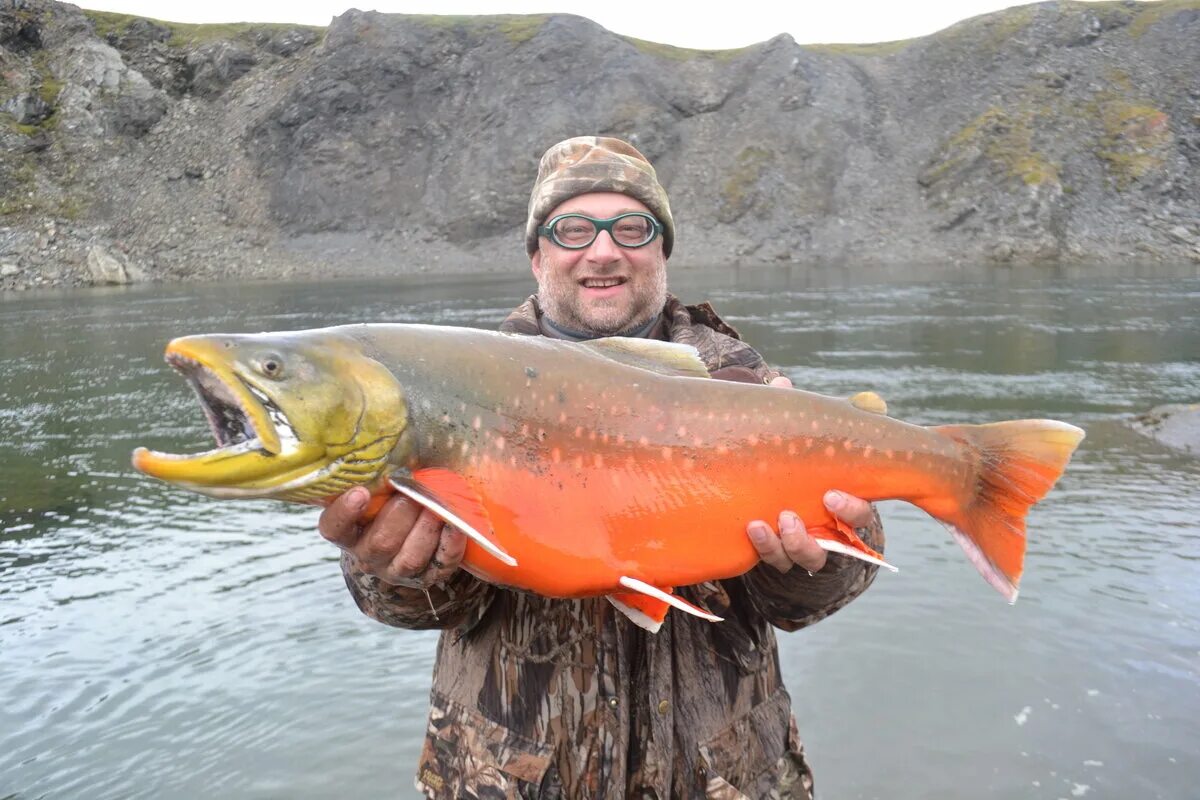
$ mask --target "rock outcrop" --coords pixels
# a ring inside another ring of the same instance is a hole
[[[97,245],[128,258],[150,280],[262,278],[321,273],[381,274],[425,270],[523,269],[521,228],[537,158],[555,140],[586,132],[626,137],[653,159],[671,196],[680,234],[672,264],[803,262],[1200,262],[1200,1],[1036,4],[971,19],[926,38],[876,45],[800,46],[787,35],[734,51],[697,52],[632,40],[574,16],[426,17],[347,11],[326,29],[261,25],[190,26],[89,11],[47,0],[1,0],[0,26],[0,261],[9,265],[0,288],[92,281],[87,255]]]

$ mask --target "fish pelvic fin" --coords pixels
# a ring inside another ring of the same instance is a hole
[[[669,609],[673,607],[692,615],[714,622],[719,622],[723,619],[683,599],[672,593],[672,587],[660,588],[629,576],[622,576],[619,581],[622,586],[632,591],[613,593],[607,596],[608,600],[635,624],[651,632],[657,632]]]
[[[1016,601],[1026,547],[1026,516],[1030,508],[1047,494],[1057,481],[1085,434],[1081,428],[1054,420],[1019,420],[971,426],[939,426],[932,429],[975,448],[980,453],[980,472],[975,493],[958,511],[948,516],[935,515],[949,529],[972,563],[988,582],[1012,603]]]
[[[489,538],[493,531],[491,519],[478,494],[461,475],[450,470],[439,468],[415,470],[411,478],[396,476],[389,477],[389,481],[396,490],[432,511],[442,519],[460,530],[472,541],[498,560],[510,567],[517,567],[517,561]]]

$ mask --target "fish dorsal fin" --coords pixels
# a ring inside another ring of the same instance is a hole
[[[857,409],[886,416],[887,414],[887,406],[883,398],[874,392],[870,391],[865,391],[854,394],[849,398],[849,402]]]
[[[580,346],[611,360],[664,375],[709,378],[709,372],[696,349],[690,345],[656,340],[627,337],[609,337],[579,343]]]
[[[609,601],[636,624],[652,632],[656,632],[670,607],[674,607],[689,614],[714,622],[719,622],[723,619],[665,590],[628,576],[622,576],[619,581],[620,585],[632,591],[615,593],[608,596]]]
[[[415,470],[410,477],[393,476],[388,480],[396,490],[431,510],[445,521],[456,527],[487,552],[510,567],[517,567],[517,561],[488,538],[494,528],[479,496],[460,475],[450,470],[438,468]]]

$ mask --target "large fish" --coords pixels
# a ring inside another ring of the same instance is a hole
[[[469,535],[463,567],[484,580],[556,597],[606,596],[637,623],[655,631],[671,606],[716,620],[672,593],[673,588],[742,574],[760,560],[746,533],[747,523],[794,508],[824,548],[880,563],[880,557],[824,508],[821,496],[834,487],[867,500],[904,499],[945,523],[985,579],[1012,602],[1023,567],[1026,512],[1051,489],[1084,434],[1074,426],[1046,419],[923,428],[888,418],[881,407],[789,389],[713,380],[691,347],[648,340],[614,338],[578,343],[452,327],[378,324],[270,334],[189,336],[170,342],[165,357],[196,389],[219,447],[197,455],[171,455],[138,448],[133,465],[148,475],[218,498],[269,498],[322,505],[358,483],[371,488],[375,510],[396,490],[427,506]]]

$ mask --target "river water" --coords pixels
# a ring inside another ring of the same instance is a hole
[[[1029,552],[1020,600],[1011,608],[984,584],[940,526],[909,505],[883,503],[889,560],[899,567],[842,612],[806,631],[781,636],[781,657],[822,798],[1192,798],[1200,778],[1200,463],[1132,433],[1123,420],[1158,403],[1200,401],[1200,277],[1194,269],[1155,272],[912,270],[901,273],[795,268],[714,275],[678,272],[671,280],[685,300],[707,299],[798,386],[839,396],[870,388],[887,398],[892,416],[926,424],[1048,415],[1086,428],[1089,435],[1058,488],[1030,516]],[[360,615],[343,586],[334,549],[316,536],[314,510],[274,503],[221,503],[142,479],[128,465],[137,444],[175,452],[207,449],[211,440],[191,392],[160,360],[165,341],[183,333],[291,329],[357,321],[411,321],[491,327],[532,288],[529,280],[488,279],[429,285],[405,281],[185,287],[15,295],[0,302],[0,798],[245,798],[416,797],[411,778],[422,735],[435,634],[392,630]]]

